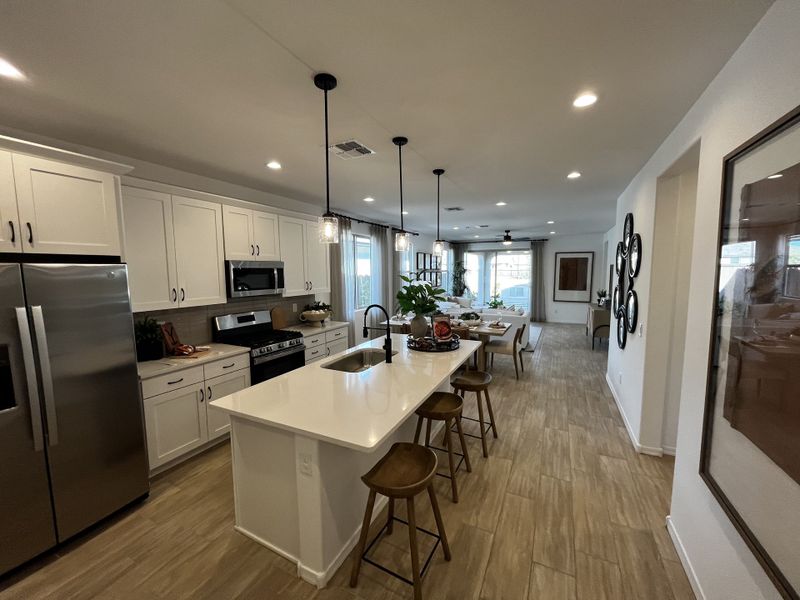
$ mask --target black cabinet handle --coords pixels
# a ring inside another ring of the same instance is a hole
[[[167,382],[169,386],[170,385],[173,385],[181,382],[185,379],[183,378],[181,378],[175,381],[171,381]]]
[[[28,237],[29,244],[33,244],[33,239],[32,226],[30,222],[26,223],[28,229],[29,235],[29,239]]]
[[[256,255],[259,256],[260,256],[260,248],[258,244],[256,244]]]
[[[15,230],[13,221],[8,221],[11,231],[11,240],[10,240],[12,244],[15,243]]]
[[[235,364],[236,363],[232,363],[228,365],[223,365],[222,368],[225,369],[233,367]]]
[[[180,289],[181,295],[181,301],[184,301],[185,299],[185,292],[184,288],[182,288]]]
[[[255,255],[255,249],[253,245],[251,243],[251,256],[254,255]]]
[[[205,398],[204,397],[204,391],[202,387],[200,390],[200,402],[203,402]]]
[[[207,399],[210,401],[212,398],[212,391],[211,387],[208,387],[207,390]]]
[[[172,288],[172,301],[175,302],[177,301],[177,292],[176,288]]]
[[[313,281],[308,283],[310,283],[309,291],[310,290],[314,289],[313,288]]]

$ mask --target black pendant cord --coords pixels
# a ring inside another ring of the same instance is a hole
[[[440,179],[441,175],[437,173],[437,234],[436,239],[437,241],[441,239],[440,234]]]
[[[326,179],[326,216],[330,214],[330,198],[329,155],[328,106],[328,90],[324,89],[324,116],[325,138],[325,145],[324,149],[325,153]]]
[[[401,227],[400,225],[401,232],[404,232],[403,197],[403,179],[402,156],[402,145],[398,145],[399,159],[399,169],[400,191],[400,211]]]

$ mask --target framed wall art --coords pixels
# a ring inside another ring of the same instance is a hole
[[[800,390],[800,107],[724,157],[719,239],[707,387],[700,465],[701,476],[784,598],[800,599]]]
[[[555,278],[553,296],[553,301],[568,302],[580,302],[584,303],[591,302],[592,280],[594,252],[556,252],[555,257]]]

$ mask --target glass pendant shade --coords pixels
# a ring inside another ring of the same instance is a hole
[[[328,214],[319,217],[319,242],[329,244],[334,243],[338,243],[338,220],[335,216]]]
[[[395,234],[395,250],[401,252],[407,251],[409,249],[411,241],[411,236],[408,232],[400,231]]]
[[[433,245],[432,254],[436,256],[442,256],[444,252],[444,242],[441,240],[436,240]]]

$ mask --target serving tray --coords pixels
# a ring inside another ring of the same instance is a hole
[[[438,342],[432,337],[428,336],[421,338],[415,338],[409,335],[407,339],[407,347],[412,350],[423,352],[447,352],[457,350],[460,345],[459,336],[454,333],[450,341],[442,342]]]

